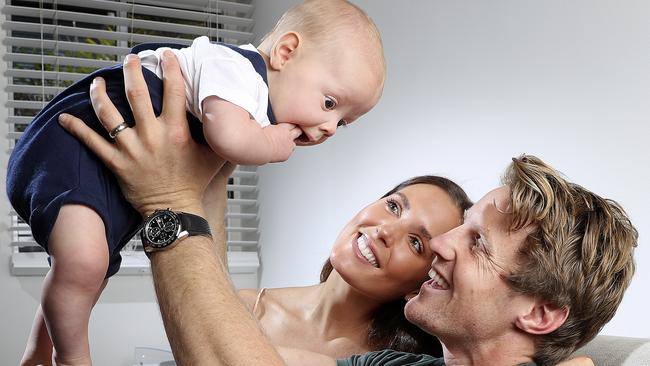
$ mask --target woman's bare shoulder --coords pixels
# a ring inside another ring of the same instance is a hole
[[[285,312],[295,307],[300,307],[305,299],[305,293],[311,287],[287,287],[283,288],[264,288],[261,294],[262,289],[242,289],[238,290],[238,295],[248,308],[252,310],[257,302],[264,305],[265,308],[272,308],[278,311],[282,308]]]
[[[252,310],[257,299],[260,289],[238,289],[237,293],[239,297],[249,310],[253,311]]]

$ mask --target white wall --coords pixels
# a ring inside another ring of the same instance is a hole
[[[525,152],[538,155],[587,188],[619,201],[627,210],[640,232],[636,276],[615,318],[603,329],[605,334],[650,337],[650,302],[646,288],[650,280],[650,216],[648,212],[650,179],[650,49],[648,45],[650,2],[643,0],[562,0],[420,1],[356,0],[374,19],[382,32],[389,71],[382,101],[368,115],[320,147],[299,149],[288,162],[261,167],[261,193],[263,264],[262,285],[267,287],[311,284],[317,282],[319,270],[339,229],[356,211],[406,177],[427,173],[440,174],[456,179],[476,200],[495,185],[511,157]],[[298,0],[258,1],[256,34],[265,34],[281,14]]]

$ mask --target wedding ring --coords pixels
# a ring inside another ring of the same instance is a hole
[[[126,122],[122,122],[114,128],[109,132],[109,136],[113,139],[115,139],[118,134],[124,130],[130,127],[128,123]]]

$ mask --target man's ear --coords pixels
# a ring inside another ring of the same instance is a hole
[[[296,56],[296,50],[301,46],[302,40],[298,33],[291,31],[283,34],[279,37],[273,45],[270,51],[269,60],[270,68],[274,70],[279,70],[283,68],[289,60]]]
[[[567,306],[559,307],[554,304],[536,301],[532,305],[528,312],[518,316],[515,323],[517,327],[526,332],[532,334],[548,334],[559,328],[566,320],[569,314],[569,309]]]

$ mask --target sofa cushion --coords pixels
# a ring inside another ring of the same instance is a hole
[[[637,338],[614,336],[600,335],[583,347],[574,352],[574,356],[589,356],[597,366],[633,366],[650,365],[650,339],[646,338]]]

